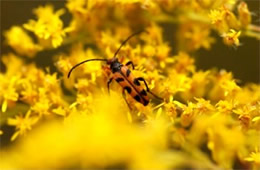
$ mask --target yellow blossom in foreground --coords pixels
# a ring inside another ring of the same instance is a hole
[[[245,158],[246,161],[252,161],[256,162],[256,164],[260,165],[260,154],[259,150],[256,149],[255,152],[252,152],[249,157]]]
[[[212,158],[219,164],[224,168],[228,168],[232,167],[233,162],[235,158],[243,153],[246,140],[245,136],[242,134],[240,129],[230,115],[212,114],[204,115],[197,116],[190,132],[187,137],[188,140],[195,145],[198,145],[204,142],[205,136],[206,134],[207,142],[207,147],[211,150]]]
[[[206,131],[209,137],[208,148],[212,151],[213,157],[213,159],[226,168],[230,168],[232,165],[233,160],[235,156],[235,154],[238,154],[239,150],[242,149],[244,141],[244,136],[240,133],[240,129],[238,127],[234,127],[230,129],[224,126],[216,126],[213,128],[220,128],[217,130],[210,128]]]
[[[29,136],[28,140],[24,139],[17,147],[12,150],[5,152],[5,154],[9,152],[9,156],[4,158],[1,164],[1,168],[11,168],[22,167],[31,168],[35,167],[48,168],[61,168],[65,165],[69,167],[77,165],[80,168],[90,168],[94,166],[101,168],[121,164],[125,167],[132,168],[155,168],[164,169],[170,166],[173,160],[164,159],[172,155],[166,151],[166,127],[162,120],[155,120],[143,126],[134,125],[129,123],[125,114],[117,111],[127,109],[117,102],[120,96],[114,96],[110,97],[102,95],[96,97],[95,103],[100,107],[91,106],[92,114],[87,116],[84,112],[82,114],[72,113],[66,118],[64,123],[58,122],[49,123],[37,129]],[[27,161],[23,161],[24,156],[32,158]],[[10,124],[18,124],[13,120],[9,120]],[[52,148],[52,154],[49,154],[49,148]],[[111,106],[113,108],[110,113]],[[52,142],[54,138],[56,142]],[[40,152],[42,154],[35,154]],[[41,164],[43,160],[45,163]]]
[[[18,136],[19,135],[25,135],[27,131],[31,130],[32,127],[36,122],[37,124],[38,118],[39,117],[31,116],[31,111],[28,111],[25,116],[26,117],[21,116],[17,116],[14,118],[9,118],[8,121],[8,125],[13,126],[15,126],[17,131],[15,132],[11,138],[11,141],[15,140]]]

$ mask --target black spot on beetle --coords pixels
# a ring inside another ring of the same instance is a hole
[[[139,95],[135,95],[137,96],[134,96],[134,99],[139,102],[141,101],[141,99]]]
[[[118,82],[118,83],[124,81],[124,79],[120,77],[115,80]]]
[[[140,86],[140,82],[136,79],[134,79],[134,84],[138,86]]]
[[[126,73],[126,75],[128,78],[131,72],[129,69],[128,69]]]
[[[149,101],[145,100],[142,100],[145,102],[143,104],[144,106],[148,105]]]
[[[130,94],[132,90],[131,89],[129,86],[127,86],[123,88],[126,89],[129,94]]]
[[[146,96],[147,96],[147,94],[145,90],[143,89],[140,93],[141,95]]]

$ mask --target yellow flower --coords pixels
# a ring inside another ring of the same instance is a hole
[[[33,106],[32,104],[32,111],[36,113],[40,116],[44,115],[48,115],[50,114],[50,110],[52,103],[51,104],[49,97],[48,99],[47,89],[46,89],[42,87],[39,88],[38,97],[39,97],[37,101]]]
[[[210,100],[217,102],[220,100],[224,100],[227,97],[232,97],[229,99],[232,99],[233,95],[238,94],[236,93],[240,91],[235,90],[238,89],[234,87],[236,87],[235,81],[234,83],[232,83],[233,79],[233,76],[231,72],[227,72],[224,70],[220,70],[220,71],[216,73],[212,72],[212,73],[210,76],[212,80],[213,84],[213,88],[211,89],[210,90],[209,94]],[[229,85],[231,85],[231,86],[233,90],[229,90]]]
[[[76,85],[75,86],[77,89],[79,93],[87,93],[89,89],[88,87],[90,84],[89,80],[85,79],[78,79],[78,81]]]
[[[222,22],[223,16],[223,12],[220,10],[212,9],[214,10],[210,10],[209,18],[211,19],[211,23],[214,24],[218,24],[216,23]]]
[[[45,47],[49,47],[51,46],[55,48],[56,48],[62,44],[63,40],[66,35],[66,33],[71,31],[73,29],[68,27],[64,29],[63,27],[63,23],[60,17],[65,12],[63,8],[55,12],[54,11],[53,7],[51,5],[47,5],[43,7],[41,6],[34,10],[34,14],[37,16],[38,20],[31,20],[26,24],[24,24],[24,28],[28,30],[33,32],[37,36],[39,40],[41,45]]]
[[[210,11],[209,18],[211,19],[212,23],[220,34],[225,34],[228,30],[235,29],[239,29],[239,23],[236,17],[233,12],[231,12],[225,5],[217,10],[214,10],[216,9]]]
[[[180,73],[186,73],[186,74],[190,72],[194,72],[195,70],[194,59],[190,57],[187,53],[183,52],[178,52],[180,53],[176,56],[174,56],[175,58],[175,66],[174,66],[177,72]]]
[[[236,93],[240,90],[242,89],[235,83],[235,80],[225,80],[227,81],[222,81],[220,85],[224,90],[224,94],[225,96],[237,94]]]
[[[36,122],[37,124],[38,118],[39,117],[31,116],[31,112],[30,110],[26,113],[25,117],[21,116],[15,116],[15,118],[8,118],[8,120],[7,124],[11,126],[15,126],[16,128],[16,132],[12,135],[11,140],[12,141],[16,139],[19,135],[25,135],[27,131],[31,130],[32,127]]]
[[[67,111],[64,109],[66,108],[64,108],[60,106],[60,107],[53,109],[52,112],[58,115],[63,116],[67,116]]]
[[[246,3],[244,2],[240,2],[240,4],[238,6],[239,20],[241,24],[241,25],[243,28],[247,28],[247,27],[251,22],[251,14]]]
[[[232,29],[230,29],[228,33],[223,34],[223,39],[225,44],[232,46],[239,46],[240,44],[239,39],[238,39],[241,33],[241,31],[238,31],[238,32]]]
[[[171,101],[169,102],[168,102],[164,104],[166,115],[168,115],[170,117],[171,121],[175,121],[174,120],[177,116],[177,109],[179,109],[175,106],[177,105],[175,104]]]
[[[21,55],[25,55],[29,57],[33,57],[38,52],[42,49],[41,46],[38,45],[34,43],[32,39],[21,27],[17,26],[14,26],[4,33],[4,35],[6,39],[7,44],[13,48],[17,53]]]
[[[14,54],[13,53],[9,53],[5,55],[0,56],[3,63],[6,67],[6,71],[3,75],[3,73],[0,73],[0,75],[6,76],[10,77],[15,75],[19,77],[21,73],[21,68],[23,67],[24,63],[24,61],[20,58]],[[1,66],[2,68],[2,64],[1,62]],[[3,82],[2,80],[1,82]]]
[[[258,85],[250,83],[251,84],[248,84],[239,90],[235,97],[235,100],[239,101],[239,103],[243,104],[254,103],[258,103],[259,100],[260,102],[260,94],[255,92],[260,91],[260,85]]]
[[[50,75],[52,74],[45,74],[44,77],[43,87],[47,89],[48,91],[53,93],[53,92],[57,94],[61,94],[60,84],[60,80],[57,77],[57,73],[53,73],[55,74]]]
[[[189,102],[188,101],[188,105],[187,106],[177,101],[174,101],[174,102],[178,107],[182,109],[181,120],[181,125],[185,127],[189,126],[193,120],[195,116],[196,115],[194,111],[194,107],[195,105],[193,103]]]
[[[81,108],[83,109],[87,109],[89,107],[93,101],[93,95],[91,93],[87,95],[78,93],[77,95],[76,102],[75,102],[70,106],[72,107],[77,105]]]
[[[194,22],[195,23],[191,23],[183,24],[181,28],[180,27],[180,32],[178,33],[179,45],[182,50],[193,51],[197,50],[201,48],[210,49],[211,45],[215,42],[215,39],[214,38],[210,36],[211,30],[209,26],[208,25]]]
[[[60,57],[59,55],[59,58],[56,64],[57,68],[66,76],[69,71],[72,67],[73,65],[70,63],[69,58],[66,58],[61,55]]]
[[[160,44],[162,45],[157,46],[157,50],[156,57],[158,58],[160,67],[163,68],[167,67],[166,66],[166,64],[171,63],[173,63],[174,59],[169,57],[170,49],[169,45],[165,44]]]
[[[55,168],[70,167],[76,164],[80,168],[89,168],[94,167],[98,168],[121,165],[134,169],[154,168],[159,169],[166,169],[171,167],[173,160],[172,153],[167,151],[167,131],[164,120],[160,119],[152,120],[143,125],[134,124],[128,123],[126,112],[128,108],[120,103],[120,95],[105,96],[104,94],[95,96],[95,101],[96,105],[89,105],[92,111],[90,115],[82,114],[72,111],[70,115],[64,121],[57,121],[49,122],[37,129],[32,133],[28,134],[28,138],[21,140],[19,145],[5,151],[6,157],[1,160],[1,168],[19,168],[30,167]],[[23,161],[25,157],[30,157],[29,161]],[[52,154],[49,153],[51,147],[52,149]],[[40,164],[43,160],[46,164]],[[31,126],[25,126],[29,128]]]
[[[59,66],[57,66],[65,72],[66,79],[64,80],[67,81],[75,80],[75,78],[82,77],[82,76],[86,77],[87,75],[88,79],[90,79],[92,83],[95,83],[96,82],[96,78],[102,75],[103,72],[101,68],[102,62],[90,62],[83,65],[74,70],[72,74],[71,75],[70,79],[67,79],[67,75],[69,70],[71,69],[71,67],[83,61],[83,60],[95,58],[102,58],[95,54],[92,49],[83,49],[83,44],[79,43],[81,44],[76,44],[71,48],[69,56],[65,56],[70,58],[65,59],[65,58],[58,62]]]
[[[2,86],[0,86],[0,90],[1,88],[2,92],[5,92],[0,96],[3,98],[2,105],[1,110],[2,108],[2,112],[6,112],[7,108],[13,104],[17,101],[19,96],[17,92],[17,89],[16,89],[18,77],[13,76],[10,80],[7,81],[9,82],[2,82]]]
[[[242,125],[244,128],[248,128],[249,127],[251,123],[251,119],[252,119],[250,115],[245,113],[246,114],[242,114],[239,116],[239,120],[240,120]]]
[[[209,100],[206,100],[202,98],[195,98],[195,99],[197,102],[195,106],[194,106],[196,110],[199,114],[206,114],[210,113],[215,110],[214,106],[211,104]]]
[[[208,138],[208,142],[207,147],[211,150],[213,159],[222,167],[225,168],[230,168],[232,167],[232,163],[236,156],[242,148],[245,140],[245,138],[240,131],[239,127],[236,127],[228,128],[222,125],[216,123],[219,123],[215,121],[213,127],[207,129]]]
[[[234,160],[245,150],[244,146],[246,141],[247,141],[240,128],[230,115],[211,114],[209,115],[205,115],[197,116],[192,126],[190,131],[187,135],[188,139],[197,146],[201,146],[206,140],[208,149],[211,151],[211,158],[217,163],[218,167],[223,168],[227,168],[233,167]]]
[[[236,108],[232,111],[240,116],[237,118],[240,120],[242,125],[245,128],[249,128],[251,124],[252,126],[253,127],[257,129],[259,125],[257,125],[260,116],[259,111],[260,104],[259,102],[257,103],[251,104],[248,103],[244,105],[239,105],[241,106]]]
[[[19,82],[19,83],[22,87],[22,89],[21,93],[22,97],[21,100],[27,103],[32,105],[33,104],[37,101],[38,95],[38,93],[34,85],[31,84],[33,83],[29,81],[31,80],[25,79],[21,79]]]
[[[169,77],[159,86],[160,90],[161,91],[165,98],[169,98],[170,96],[174,95],[178,92],[184,92],[190,89],[191,85],[191,79],[184,74],[177,73],[174,69],[169,75]]]
[[[239,29],[239,23],[236,17],[233,12],[232,12],[227,8],[224,6],[223,8],[222,6],[223,14],[223,18],[226,23],[227,24],[229,29]]]
[[[117,3],[126,4],[130,4],[135,3],[142,2],[142,0],[113,0]],[[149,2],[150,0],[147,1]]]
[[[208,85],[210,81],[208,79],[209,71],[204,72],[202,71],[197,71],[199,72],[194,72],[191,79],[191,85],[190,89],[182,93],[181,92],[181,97],[185,99],[186,100],[191,100],[195,97],[200,98],[200,97],[204,97],[206,93],[207,89],[207,85]]]
[[[155,56],[156,52],[156,48],[155,50],[154,46],[150,45],[146,44],[148,45],[146,45],[142,48],[143,50],[143,54],[148,57],[152,57]]]
[[[216,105],[217,110],[221,113],[228,114],[230,114],[232,112],[233,108],[234,107],[232,102],[224,100],[220,100]]]
[[[256,170],[260,168],[260,152],[258,148],[256,148],[254,152],[251,152],[249,157],[244,158],[244,160],[248,161],[249,162],[253,162],[253,170]]]
[[[146,41],[147,44],[155,45],[160,44],[162,44],[163,40],[162,33],[162,28],[157,25],[158,24],[152,23],[152,25],[145,30],[149,33],[147,34],[142,34],[141,36],[141,40],[142,38],[145,42]]]

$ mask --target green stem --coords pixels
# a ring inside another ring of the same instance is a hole
[[[260,40],[260,32],[255,32],[248,30],[244,32],[244,36],[245,35],[249,37],[252,37],[257,39]]]
[[[154,21],[159,22],[174,23],[172,24],[179,23],[180,23],[184,21],[189,21],[191,20],[204,23],[206,24],[210,24],[210,21],[208,17],[206,17],[203,15],[198,14],[192,11],[188,12],[186,11],[181,13],[184,15],[179,15],[181,14],[174,16],[174,15],[170,13],[166,13],[166,12],[161,15],[157,16],[150,16],[148,13],[148,18],[152,18]],[[185,16],[183,17],[178,17],[180,16]]]
[[[260,26],[254,25],[249,25],[248,29],[249,27],[249,31],[250,30],[258,32],[260,32]]]
[[[179,19],[176,18],[178,17],[174,17],[170,15],[166,14],[164,14],[156,16],[152,16],[148,14],[147,13],[147,18],[151,18],[152,20],[156,22],[163,23],[163,22],[166,23],[171,23],[176,24],[174,23],[179,23]]]

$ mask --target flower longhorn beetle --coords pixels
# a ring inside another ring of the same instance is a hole
[[[113,58],[109,59],[101,59],[97,58],[85,60],[77,64],[72,67],[68,74],[68,78],[69,78],[73,70],[77,67],[84,63],[92,61],[105,61],[110,67],[110,71],[112,71],[112,76],[107,83],[108,93],[109,91],[109,87],[112,80],[115,80],[122,86],[123,90],[123,96],[130,109],[130,107],[125,97],[125,90],[137,101],[141,103],[145,106],[149,104],[149,99],[147,95],[147,92],[151,94],[155,97],[161,100],[163,100],[162,99],[151,92],[144,78],[140,77],[136,78],[132,75],[130,70],[129,70],[128,66],[131,65],[133,70],[134,70],[134,65],[132,61],[127,62],[125,65],[121,64],[118,60],[117,55],[120,50],[126,43],[129,40],[133,37],[145,31],[142,31],[144,30],[131,34],[127,39],[125,39],[115,53]],[[146,90],[141,86],[140,81],[143,81],[146,87]]]

